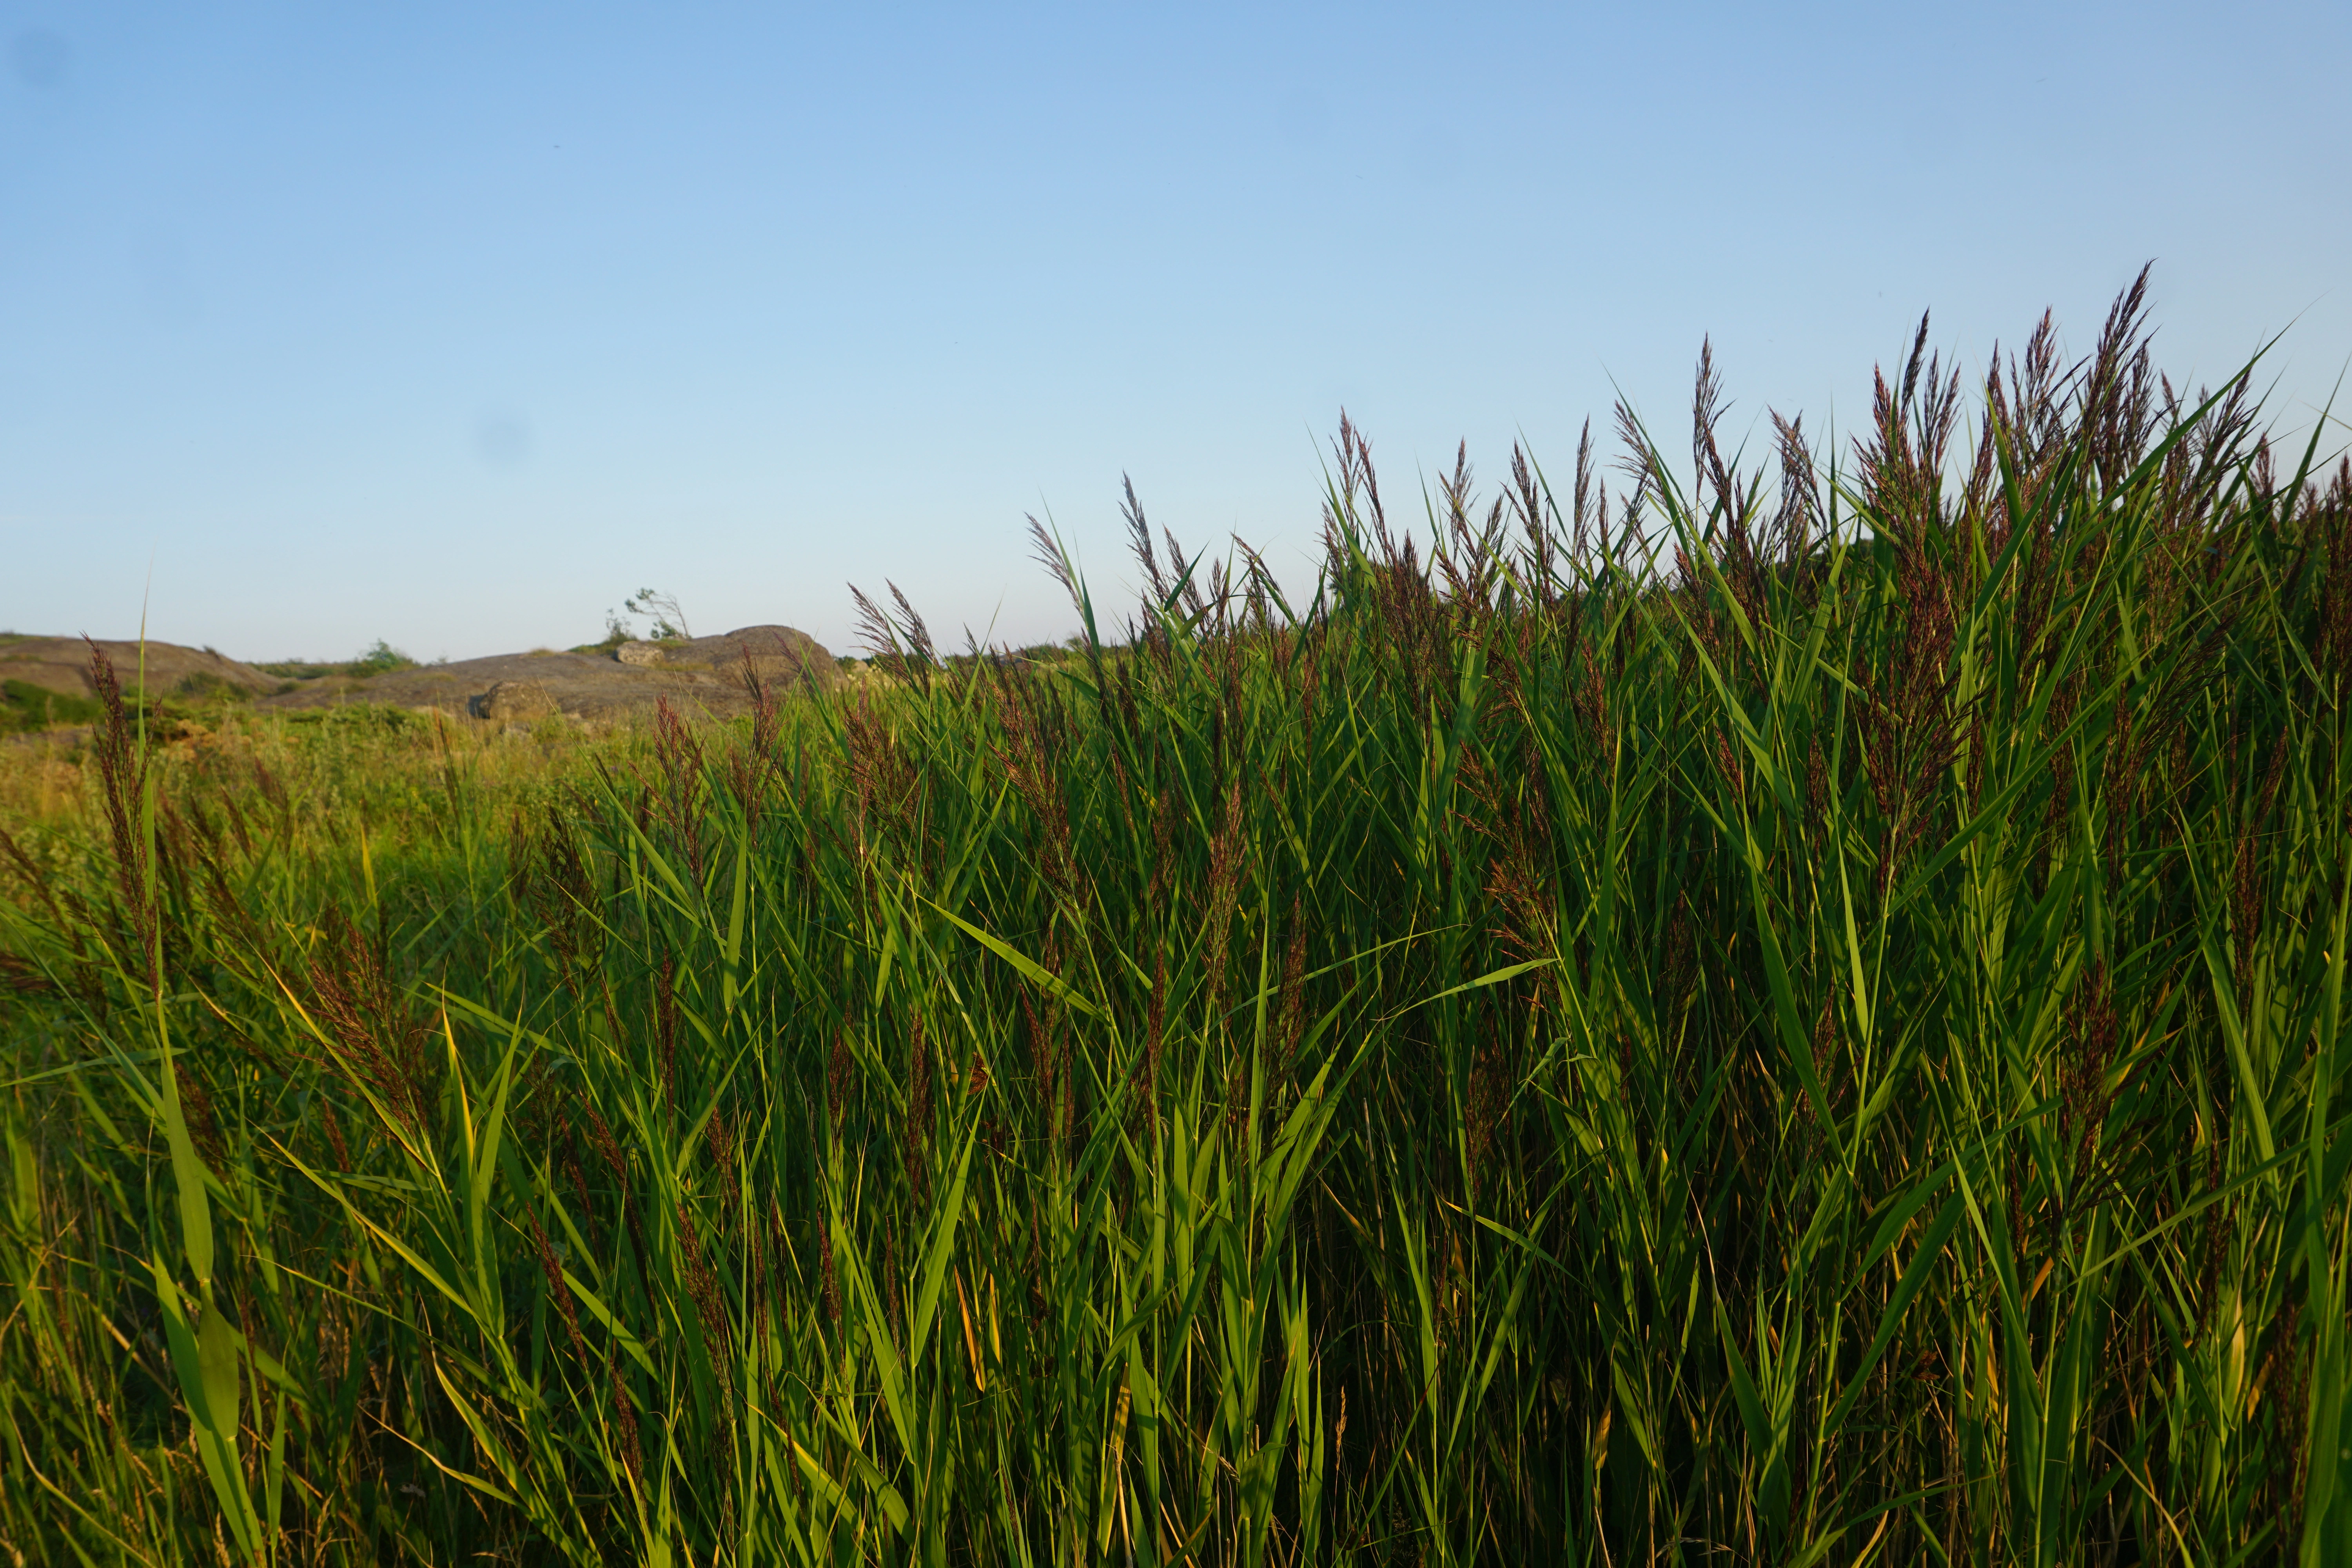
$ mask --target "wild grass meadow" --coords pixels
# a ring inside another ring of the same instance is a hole
[[[766,695],[751,720],[557,742],[366,714],[156,742],[118,702],[79,751],[9,752],[1,859],[0,1548],[14,1563],[2352,1563],[2345,941],[2351,858],[2352,471],[2268,439],[2250,376],[2192,397],[2153,369],[2135,289],[2078,364],[2045,325],[1979,387],[1913,348],[1856,440],[1776,421],[1768,451],[1726,450],[1718,381],[1703,359],[1688,430],[1621,426],[1552,469],[1517,451],[1486,490],[1466,464],[1390,514],[1366,438],[1343,424],[1329,463],[1320,578],[1289,596],[1244,547],[1220,561],[1181,550],[1128,497],[1140,606],[1100,603],[1048,531],[1034,539],[1087,635],[1064,658],[950,658],[904,600],[862,601],[887,681]]]

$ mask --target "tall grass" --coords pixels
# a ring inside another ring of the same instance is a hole
[[[1488,505],[1461,464],[1400,539],[1357,431],[1335,443],[1316,596],[1294,605],[1247,552],[1207,570],[1129,510],[1146,604],[1113,629],[1050,534],[1036,541],[1087,627],[1076,660],[948,664],[910,607],[862,604],[897,682],[887,695],[773,695],[733,731],[662,724],[515,835],[458,793],[442,820],[480,850],[422,903],[383,865],[352,882],[156,785],[126,725],[103,750],[111,884],[69,887],[31,864],[7,933],[16,959],[0,1535],[28,1560],[853,1562],[2336,1562],[2352,1560],[2344,981],[2352,479],[2279,471],[2244,389],[2184,403],[2149,370],[2135,289],[2072,370],[2045,322],[1962,432],[1958,382],[1915,350],[1849,460],[1832,463],[1790,422],[1762,471],[1723,451],[1704,360],[1687,467],[1628,416],[1617,497],[1585,442],[1559,488],[1521,453]]]

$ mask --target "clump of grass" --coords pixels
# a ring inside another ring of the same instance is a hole
[[[172,696],[183,703],[204,704],[240,703],[252,700],[250,689],[207,671],[197,671],[184,677],[173,689]]]
[[[100,716],[99,705],[87,699],[58,693],[26,681],[10,679],[0,682],[0,732],[26,732],[90,723]]]
[[[596,1562],[1094,1561],[2336,1561],[2352,1546],[2344,1047],[2352,472],[2277,461],[2243,390],[2179,399],[2147,366],[2136,290],[2073,368],[2045,323],[1961,426],[1959,381],[1914,348],[1849,463],[1786,422],[1767,475],[1722,452],[1713,368],[1702,360],[1687,468],[1630,414],[1617,491],[1585,440],[1559,484],[1519,451],[1491,498],[1460,460],[1410,531],[1387,519],[1368,439],[1342,423],[1316,594],[1293,605],[1247,551],[1203,572],[1128,498],[1146,603],[1113,629],[1048,533],[1036,542],[1087,628],[1074,659],[945,658],[904,598],[864,605],[888,687],[759,701],[725,731],[662,719],[510,820],[446,752],[446,795],[394,855],[350,811],[299,843],[265,814],[150,772],[117,710],[91,779],[107,844],[77,879],[21,864],[6,945],[16,1003],[5,1264],[27,1309],[0,1346],[1,1532],[46,1554],[541,1555]]]

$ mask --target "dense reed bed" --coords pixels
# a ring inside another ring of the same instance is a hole
[[[1410,531],[1386,515],[1366,441],[1343,425],[1328,478],[1326,562],[1311,603],[1291,603],[1247,552],[1206,566],[1129,510],[1145,605],[1114,629],[1049,533],[1036,539],[1089,634],[1068,661],[944,660],[911,608],[865,606],[895,684],[882,695],[772,695],[750,723],[619,744],[518,829],[459,789],[405,857],[305,849],[219,788],[158,788],[128,728],[103,743],[109,880],[22,866],[12,913],[0,1536],[26,1561],[856,1563],[2352,1562],[2344,1042],[2352,481],[2272,454],[2242,383],[2184,402],[2149,369],[2135,290],[2082,364],[2063,366],[2046,323],[1963,422],[1959,383],[1916,351],[1838,464],[1788,423],[1760,468],[1721,448],[1716,377],[1703,360],[1687,461],[1627,416],[1612,474],[1583,447],[1558,486],[1520,453],[1491,502],[1459,466]]]

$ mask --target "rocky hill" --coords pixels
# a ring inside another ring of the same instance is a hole
[[[253,667],[210,650],[150,641],[144,648],[144,689],[156,698],[204,696],[228,689],[258,695],[276,689],[277,680]],[[14,637],[0,640],[0,680],[25,683],[72,700],[93,700],[96,695],[89,645],[81,637]],[[141,688],[142,646],[136,641],[100,640],[97,646],[107,653],[127,696]]]
[[[100,714],[89,644],[79,637],[29,637],[0,634],[0,735],[75,727],[94,721]],[[143,695],[151,708],[158,703],[191,707],[222,700],[250,700],[277,689],[278,682],[266,673],[213,651],[151,642],[142,650],[137,642],[101,641],[125,698],[136,703]]]
[[[356,674],[345,670],[293,679],[215,653],[152,641],[145,645],[145,689],[153,699],[194,702],[225,697],[267,709],[306,709],[359,703],[435,709],[457,717],[522,722],[559,713],[587,721],[609,721],[648,711],[665,696],[680,712],[721,717],[749,710],[745,659],[762,684],[778,690],[832,687],[840,678],[834,657],[803,632],[782,626],[756,626],[718,636],[585,652],[537,651]],[[88,646],[79,638],[29,637],[0,641],[0,676],[21,728],[88,721],[94,692]],[[137,686],[142,649],[136,642],[101,641],[128,694]]]
[[[264,707],[307,708],[360,701],[437,709],[455,715],[514,721],[561,713],[589,721],[611,721],[650,710],[665,696],[680,710],[722,716],[749,710],[750,695],[743,670],[746,654],[761,682],[782,691],[803,686],[829,687],[838,679],[835,659],[806,634],[784,626],[758,626],[708,637],[664,643],[627,643],[610,652],[536,651],[394,669],[364,678],[329,677],[263,700]]]

